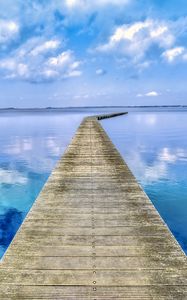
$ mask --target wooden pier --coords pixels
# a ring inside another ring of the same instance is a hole
[[[0,299],[7,300],[17,299],[34,300],[44,299],[59,300],[108,300],[112,299],[175,300],[187,299],[187,258],[152,204],[137,182],[129,169],[101,126],[98,121],[98,117],[90,117],[84,119],[70,145],[52,173],[23,224],[6,253],[0,265]]]

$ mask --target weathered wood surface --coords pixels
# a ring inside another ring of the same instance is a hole
[[[152,300],[173,299],[178,300],[187,298],[187,264],[186,257],[146,195],[139,186],[134,177],[98,122],[95,117],[84,119],[66,152],[57,165],[3,259],[0,269],[0,299],[62,299],[84,300],[99,299],[134,299]]]

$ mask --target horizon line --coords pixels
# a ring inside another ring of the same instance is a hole
[[[0,110],[33,110],[35,109],[42,110],[63,109],[77,109],[102,108],[150,108],[161,107],[159,108],[166,107],[187,107],[187,105],[185,104],[169,105],[165,104],[167,105],[118,105],[112,106],[114,105],[104,106],[73,106],[55,107],[50,106],[44,107],[4,107],[0,108]]]

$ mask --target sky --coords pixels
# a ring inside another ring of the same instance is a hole
[[[51,107],[117,105],[187,105],[187,9],[186,0],[49,0],[0,0],[0,107]]]

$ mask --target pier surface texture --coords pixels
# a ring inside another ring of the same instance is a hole
[[[126,299],[137,300],[187,299],[187,260],[183,252],[145,193],[144,193],[129,169],[99,123],[98,116],[84,119],[70,145],[52,173],[27,217],[2,260],[0,267],[0,299],[28,299],[93,300]]]

